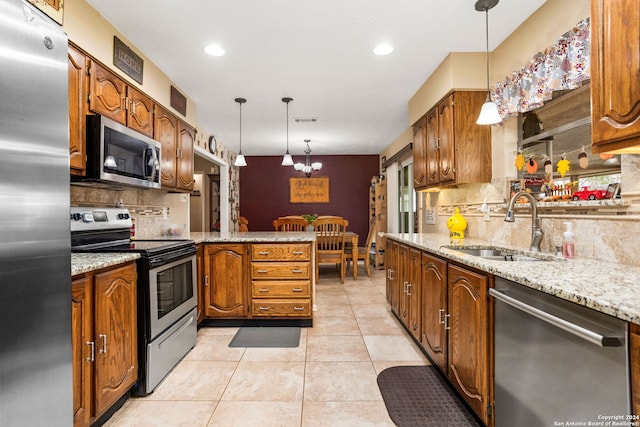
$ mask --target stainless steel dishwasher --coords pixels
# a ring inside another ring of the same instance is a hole
[[[607,416],[630,415],[630,393],[629,388],[627,322],[524,286],[496,277],[495,288],[489,291],[495,302],[495,426],[531,426],[586,425],[590,422],[603,422]]]

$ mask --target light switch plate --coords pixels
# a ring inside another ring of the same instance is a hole
[[[436,224],[436,219],[435,208],[429,208],[425,209],[425,224],[429,224],[434,225]]]

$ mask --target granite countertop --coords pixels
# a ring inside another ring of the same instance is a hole
[[[466,254],[447,247],[453,245],[448,235],[435,233],[413,234],[401,234],[385,233],[388,238],[422,249],[432,254],[441,256],[529,287],[640,325],[640,267],[581,258],[567,260],[550,254],[540,254],[551,260],[540,262],[517,261],[513,262],[486,259]],[[474,239],[465,239],[457,245],[461,248],[483,247],[488,248],[507,248],[526,255],[536,255],[524,248],[505,245],[497,245],[489,241]]]
[[[284,243],[293,242],[311,242],[315,241],[316,237],[314,232],[223,232],[191,232],[187,238],[194,240],[196,244],[201,243],[247,242],[280,242]]]
[[[72,276],[124,263],[138,259],[141,255],[138,253],[71,253],[71,274]]]

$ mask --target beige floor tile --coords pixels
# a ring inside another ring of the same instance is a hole
[[[216,401],[220,399],[239,362],[221,361],[195,361],[183,360],[174,369],[145,400],[209,400]]]
[[[241,361],[222,397],[222,401],[266,401],[297,402],[302,400],[305,364],[304,362],[267,362]]]
[[[382,317],[359,317],[356,319],[362,334],[363,335],[402,335],[403,333],[401,324],[393,315],[386,315]]]
[[[318,310],[314,312],[314,319],[317,317],[349,317],[353,319],[354,315],[351,304],[346,304],[322,303],[320,301],[316,301],[318,306]]]
[[[299,426],[301,421],[302,409],[302,402],[275,402],[271,401],[265,402],[246,402],[224,401],[219,403],[208,426],[211,427],[282,427]]]
[[[303,413],[302,422],[302,427],[393,427],[396,426],[389,417],[385,406],[383,402],[306,402]]]
[[[123,413],[113,424],[107,424],[112,427],[206,427],[216,406],[217,402],[211,401],[154,401],[137,399],[133,399],[130,405],[122,409]]]
[[[370,304],[364,304],[352,305],[354,315],[358,318],[359,317],[379,317],[384,315],[385,313],[390,314],[388,304],[384,303]]]
[[[198,331],[198,336],[217,335],[230,335],[232,336],[236,334],[240,327],[211,327],[203,326]]]
[[[427,360],[425,355],[420,351],[410,338],[404,335],[374,335],[372,336],[363,336],[366,346],[372,361],[411,361],[422,362]]]
[[[374,288],[369,288],[365,290],[358,290],[358,292],[348,292],[348,299],[350,303],[355,306],[363,304],[380,304],[385,305],[387,302],[385,296],[381,294]]]
[[[376,380],[377,376],[371,362],[307,362],[305,380],[304,401],[342,401],[346,402],[363,401],[381,401],[382,399]]]
[[[345,294],[336,295],[328,294],[317,294],[315,301],[318,306],[325,307],[333,305],[349,305],[350,303],[348,296]]]
[[[398,366],[410,366],[427,365],[431,364],[429,360],[425,358],[425,360],[421,362],[417,361],[377,361],[373,363],[375,370],[378,375],[384,370],[391,367]]]
[[[370,361],[369,355],[363,340],[361,336],[315,335],[309,335],[307,343],[307,361]]]
[[[245,351],[245,348],[231,348],[228,346],[234,335],[219,335],[199,333],[197,337],[196,346],[186,355],[184,360],[219,361],[240,361]]]
[[[355,318],[343,317],[318,317],[314,319],[313,327],[308,330],[309,335],[361,335],[359,326]]]

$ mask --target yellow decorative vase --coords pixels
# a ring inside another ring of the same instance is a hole
[[[464,239],[464,232],[467,226],[467,222],[465,218],[460,214],[460,209],[455,207],[454,214],[447,220],[447,225],[450,231],[450,239]]]

